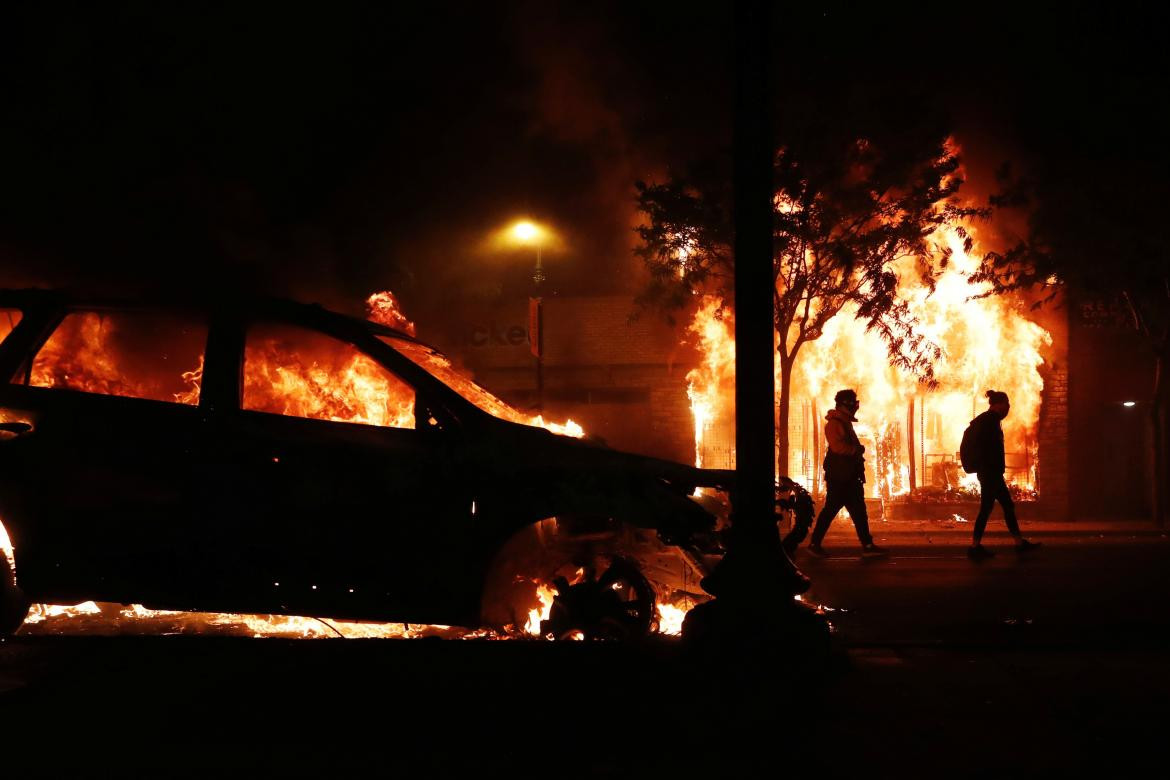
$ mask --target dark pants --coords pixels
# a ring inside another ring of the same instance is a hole
[[[864,497],[864,484],[859,481],[842,483],[828,482],[825,504],[817,518],[812,534],[811,544],[820,545],[831,523],[841,509],[846,508],[853,523],[858,537],[863,545],[871,543],[872,539],[868,524],[868,517]]]
[[[995,501],[999,501],[1003,509],[1005,521],[1009,531],[1015,538],[1021,535],[1016,516],[1014,504],[1007,486],[1002,474],[987,474],[979,473],[978,477],[981,489],[980,496],[980,508],[975,523],[973,540],[975,544],[979,544],[984,533],[986,525],[993,508]]]

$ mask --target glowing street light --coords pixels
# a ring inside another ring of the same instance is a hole
[[[545,277],[542,262],[542,244],[551,241],[555,242],[557,235],[547,228],[528,220],[519,220],[504,230],[509,241],[522,245],[536,245],[536,260],[533,277],[534,289],[529,299],[529,335],[530,349],[535,359],[536,385],[536,407],[538,411],[543,410],[544,381],[543,374],[543,305],[541,288]]]
[[[548,231],[540,226],[528,220],[522,220],[512,225],[510,232],[512,236],[517,242],[525,245],[534,244],[536,249],[536,263],[533,278],[534,283],[539,287],[545,279],[542,263],[542,240],[547,236]]]
[[[1127,401],[1122,403],[1122,405],[1126,407],[1132,407],[1136,406],[1136,402],[1132,401]]]
[[[517,240],[523,243],[528,243],[538,236],[539,230],[536,225],[528,221],[522,221],[515,224],[512,228],[512,233]]]

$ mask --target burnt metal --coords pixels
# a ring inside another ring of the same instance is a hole
[[[665,544],[689,546],[714,530],[715,516],[690,497],[697,486],[732,489],[736,475],[623,452],[492,417],[377,337],[383,334],[418,342],[407,334],[315,306],[273,299],[111,301],[34,290],[0,292],[0,306],[21,310],[21,320],[0,346],[0,416],[8,426],[0,444],[0,515],[14,543],[18,582],[32,602],[71,603],[88,600],[143,604],[151,608],[285,614],[468,626],[480,625],[481,598],[490,565],[505,542],[544,517],[598,517],[654,531]],[[96,309],[183,311],[207,317],[209,329],[199,407],[27,385],[32,357],[69,311]],[[408,430],[282,416],[240,409],[244,334],[249,323],[260,320],[292,323],[348,342],[413,387],[421,423]]]
[[[569,638],[578,631],[584,639],[630,639],[649,633],[654,617],[655,594],[651,585],[640,572],[637,564],[623,557],[616,557],[599,577],[591,566],[586,569],[580,582],[571,585],[564,577],[557,577],[553,583],[558,592],[553,602],[548,619],[541,622],[541,633],[560,639]]]

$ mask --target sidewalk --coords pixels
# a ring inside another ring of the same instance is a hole
[[[1162,529],[1145,520],[1093,520],[1071,521],[1032,520],[1021,516],[1020,523],[1024,535],[1042,542],[1047,539],[1064,543],[1086,543],[1107,544],[1170,540],[1170,529]],[[895,544],[901,546],[930,545],[945,539],[946,544],[957,544],[960,538],[969,539],[973,531],[975,513],[935,519],[877,519],[871,515],[870,524],[871,531],[879,544]],[[842,511],[832,523],[825,543],[856,544],[856,536],[847,512]],[[1005,527],[1001,508],[997,505],[989,519],[984,540],[1007,542],[1010,538]],[[782,533],[790,529],[790,524],[782,524]]]

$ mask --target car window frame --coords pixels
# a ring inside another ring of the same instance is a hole
[[[236,414],[257,415],[334,426],[342,426],[381,431],[392,431],[400,434],[415,433],[426,435],[452,429],[453,420],[441,411],[437,414],[428,388],[421,387],[414,377],[406,376],[401,370],[370,350],[368,341],[342,329],[328,327],[328,323],[307,322],[305,318],[261,309],[235,318],[235,366],[237,370],[233,408]],[[335,340],[348,345],[405,384],[415,393],[415,428],[376,425],[369,423],[333,420],[276,413],[244,408],[244,383],[245,351],[250,328],[260,324],[278,324],[306,330]],[[426,409],[438,424],[430,427],[419,423],[419,408]]]
[[[42,349],[69,315],[83,313],[107,313],[179,315],[185,314],[202,319],[206,326],[203,345],[204,367],[205,373],[211,334],[211,319],[206,311],[188,307],[160,305],[132,305],[82,302],[61,304],[46,308],[33,306],[22,308],[22,318],[0,347],[6,352],[19,349],[19,355],[10,374],[5,372],[4,385],[22,392],[41,393],[49,390],[55,395],[77,398],[98,398],[115,399],[120,402],[134,402],[159,405],[168,409],[185,409],[195,413],[204,406],[204,393],[202,383],[197,405],[137,396],[99,393],[66,387],[45,387],[31,385],[32,366]]]

